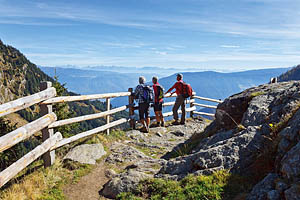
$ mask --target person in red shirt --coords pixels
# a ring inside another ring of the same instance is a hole
[[[182,90],[183,86],[182,87],[183,79],[183,75],[181,74],[177,74],[177,82],[164,94],[166,94],[170,92],[174,89],[176,89],[175,91],[177,95],[176,99],[175,104],[172,109],[173,113],[174,122],[172,124],[174,125],[185,124],[185,99],[182,94],[183,94]],[[180,124],[178,121],[178,110],[181,105],[181,107],[182,112]],[[171,93],[171,94],[172,95],[174,92]]]
[[[156,120],[157,122],[155,126],[164,126],[164,120],[162,112],[163,96],[163,90],[164,90],[162,86],[158,83],[158,77],[154,76],[152,79],[153,84],[154,96],[154,104],[153,104]]]

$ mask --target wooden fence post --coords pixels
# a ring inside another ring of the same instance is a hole
[[[190,99],[191,100],[190,103],[190,107],[191,109],[194,105],[192,100],[194,99],[194,95],[192,95]],[[193,111],[190,112],[190,117],[193,118]]]
[[[130,122],[129,120],[130,124],[130,127],[134,129],[135,129],[135,125],[134,114],[134,104],[133,106],[134,102],[134,98],[131,94],[128,98],[129,102],[129,114]],[[132,93],[133,92],[133,88],[129,88],[128,91],[128,92]]]
[[[49,151],[44,154],[43,155],[44,167],[48,167],[52,165],[54,163],[55,159],[55,151],[53,150],[54,151]],[[40,112],[41,116],[45,115],[52,112],[52,105],[50,104],[40,104]],[[53,136],[54,132],[54,130],[52,129],[45,128],[43,129],[42,130],[42,140],[45,141],[52,136]],[[51,87],[53,83],[49,82],[43,82],[41,83],[40,84],[40,89],[41,91]]]
[[[111,110],[110,109],[110,98],[106,98],[106,103],[107,111]],[[107,124],[111,123],[110,122],[110,115],[107,115],[106,120],[107,120]],[[105,131],[107,131],[107,135],[111,134],[110,133],[110,129],[109,128]]]

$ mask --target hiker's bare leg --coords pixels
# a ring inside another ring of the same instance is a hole
[[[150,121],[150,118],[149,117],[146,119],[146,123],[149,128]]]
[[[145,126],[145,120],[143,119],[141,119],[140,122],[143,126],[143,127],[147,128]]]
[[[160,111],[155,111],[155,115],[157,123],[160,123],[160,119],[161,121],[160,116]]]
[[[164,122],[164,118],[162,112],[163,111],[159,111],[159,114],[160,122]]]
[[[178,121],[178,111],[179,107],[181,104],[179,96],[177,96],[176,99],[175,103],[172,110],[173,112],[173,117],[175,121]]]
[[[181,115],[181,123],[185,123],[185,115],[186,117],[185,105],[184,98],[183,101],[181,105],[182,114]]]

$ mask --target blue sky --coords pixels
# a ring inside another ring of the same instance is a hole
[[[184,68],[197,68],[201,70],[236,71],[240,70],[277,67],[289,67],[300,63],[300,1],[296,0],[142,0],[53,0],[49,1],[37,0],[0,0],[0,38],[4,43],[16,47],[37,65],[50,66],[75,65],[80,66],[113,65],[117,66],[138,67],[150,66]]]

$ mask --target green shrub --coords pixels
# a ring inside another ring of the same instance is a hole
[[[196,176],[190,175],[186,177],[180,181],[166,180],[162,179],[147,179],[139,183],[136,191],[132,193],[122,193],[117,196],[117,198],[122,200],[129,199],[135,200],[140,199],[144,199],[159,200],[163,199],[167,200],[171,199],[178,200],[212,200],[229,199],[233,199],[238,193],[248,192],[250,188],[250,184],[246,181],[247,179],[237,175],[233,175],[224,170],[213,173],[213,174],[209,176],[202,176],[204,175]]]

